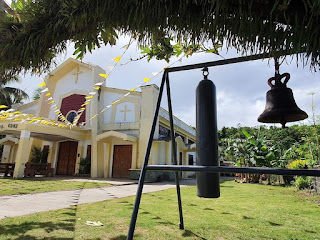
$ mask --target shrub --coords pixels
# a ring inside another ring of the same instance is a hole
[[[290,169],[303,169],[307,168],[307,161],[305,160],[296,160],[292,162],[288,165],[289,170]]]
[[[33,163],[47,163],[47,159],[49,151],[47,150],[49,149],[43,149],[33,146],[31,150],[31,157],[30,161]]]
[[[91,172],[91,159],[87,157],[83,158],[81,158],[80,163],[79,170],[79,174],[90,174]]]
[[[312,184],[312,178],[310,177],[301,176],[297,176],[295,180],[295,186],[299,189],[301,190],[302,189],[310,188]]]

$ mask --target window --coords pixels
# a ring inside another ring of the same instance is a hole
[[[69,112],[66,117],[69,122],[72,123],[73,123],[74,119],[77,115],[76,111],[73,110]]]

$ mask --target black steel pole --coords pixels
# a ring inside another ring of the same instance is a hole
[[[320,177],[320,170],[310,169],[285,169],[273,168],[251,167],[229,167],[207,166],[179,166],[157,165],[149,165],[146,169],[156,171],[156,170],[163,171],[181,171],[204,172],[213,172],[217,173],[221,172],[228,173],[245,173],[268,174],[281,175],[302,176],[311,176]]]
[[[133,238],[134,232],[140,204],[145,176],[147,170],[147,166],[149,158],[153,140],[155,130],[158,117],[159,110],[162,97],[163,90],[165,81],[166,72],[164,72],[161,84],[158,98],[155,112],[152,126],[150,134],[147,148],[144,163],[142,167],[139,179],[138,188],[137,190],[135,202],[133,210],[129,229],[128,233],[127,240],[132,240]]]
[[[168,73],[166,73],[166,83],[167,95],[169,114],[170,121],[171,135],[171,143],[173,164],[176,165],[177,165],[177,152],[175,139],[174,124],[172,110],[171,95],[170,90],[170,86]],[[175,171],[175,178],[177,195],[179,212],[180,222],[179,227],[182,231],[184,228],[183,214],[182,207],[181,194],[179,180],[179,172],[177,171]]]
[[[292,50],[292,52],[280,51],[272,53],[274,54],[268,53],[258,54],[240,57],[233,58],[220,60],[207,62],[196,64],[187,65],[174,67],[168,68],[165,70],[168,72],[174,72],[190,70],[195,69],[201,69],[199,68],[218,66],[231,64],[244,62],[258,60],[269,58],[276,56],[278,57],[281,56],[289,55],[297,53]]]

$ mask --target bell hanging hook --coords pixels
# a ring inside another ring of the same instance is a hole
[[[209,74],[208,67],[205,67],[202,69],[204,78],[206,80],[209,78],[207,78]]]
[[[280,74],[279,68],[280,66],[279,62],[277,57],[274,58],[275,68],[275,77],[279,76]]]

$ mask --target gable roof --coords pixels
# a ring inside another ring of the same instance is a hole
[[[50,81],[59,79],[71,71],[77,66],[86,68],[91,70],[98,65],[96,65],[91,64],[87,63],[71,58],[69,58],[61,64],[52,71],[45,77],[47,77],[51,80]]]

